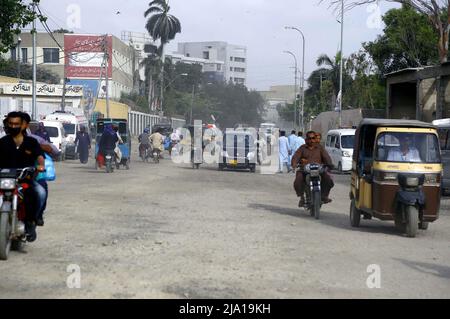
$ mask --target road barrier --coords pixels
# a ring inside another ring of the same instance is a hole
[[[153,115],[134,111],[129,111],[129,125],[132,136],[137,136],[141,134],[146,127],[152,128],[156,124],[160,122],[164,118],[157,115]],[[172,124],[172,127],[175,128],[183,127],[185,124],[185,120],[181,119],[173,118],[169,118]]]

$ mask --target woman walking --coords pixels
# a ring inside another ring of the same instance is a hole
[[[77,134],[75,141],[79,155],[80,163],[84,164],[88,163],[89,151],[91,147],[91,140],[89,135],[86,131],[86,127],[81,125],[80,130]]]

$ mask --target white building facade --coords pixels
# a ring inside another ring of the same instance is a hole
[[[247,83],[247,50],[245,46],[235,45],[229,44],[225,42],[215,41],[211,42],[187,42],[178,44],[178,52],[176,53],[187,57],[198,58],[214,62],[219,61],[223,61],[223,70],[215,70],[223,73],[223,80],[227,82],[233,82],[231,83],[246,85]]]

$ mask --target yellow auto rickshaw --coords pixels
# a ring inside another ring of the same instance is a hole
[[[355,142],[352,166],[350,197],[351,201],[350,212],[351,227],[359,227],[361,218],[368,219],[375,217],[382,220],[394,220],[397,228],[409,237],[415,237],[418,229],[428,229],[428,223],[437,220],[439,216],[442,170],[441,156],[437,130],[433,124],[412,120],[363,119],[355,134]]]

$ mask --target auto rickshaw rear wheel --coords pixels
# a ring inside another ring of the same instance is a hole
[[[407,236],[412,238],[416,236],[417,231],[418,227],[418,221],[419,213],[417,207],[413,206],[407,206],[405,207],[406,227],[406,234]]]
[[[350,223],[352,227],[359,227],[360,225],[361,215],[361,211],[356,208],[355,199],[352,199],[350,207]]]

